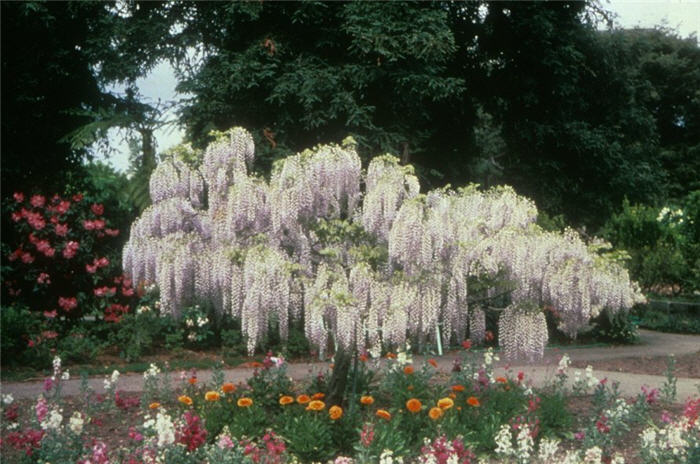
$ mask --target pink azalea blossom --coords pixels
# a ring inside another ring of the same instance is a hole
[[[57,311],[55,310],[51,310],[53,311],[44,311],[44,316],[50,319],[55,318],[57,315]]]
[[[50,277],[48,273],[41,272],[37,278],[37,283],[47,285],[51,283]]]
[[[82,201],[83,197],[83,195],[79,193],[72,196],[72,200],[75,202],[79,202]]]
[[[21,256],[21,259],[23,263],[28,264],[32,263],[34,261],[34,257],[29,253],[28,252],[24,252]]]
[[[11,218],[13,222],[19,222],[22,218],[22,216],[20,212],[12,212],[11,214]]]
[[[75,241],[70,241],[68,242],[67,242],[64,249],[62,253],[64,258],[69,259],[73,258],[76,254],[79,248],[79,243]]]
[[[92,204],[91,207],[91,211],[97,216],[101,216],[104,212],[104,208],[103,204]]]
[[[105,234],[109,236],[114,237],[118,236],[120,231],[118,229],[114,229],[106,228],[104,232]]]
[[[25,198],[23,193],[21,192],[14,192],[13,197],[17,203],[19,203],[23,202]]]
[[[56,235],[61,236],[63,237],[67,235],[69,229],[67,224],[56,224],[54,227]]]
[[[77,307],[77,299],[74,297],[59,297],[58,300],[58,304],[61,308],[67,312],[71,311]]]
[[[45,197],[41,195],[33,195],[30,200],[30,204],[35,207],[38,208],[42,207],[45,205],[45,201],[46,201]]]

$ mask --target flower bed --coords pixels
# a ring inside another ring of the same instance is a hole
[[[455,367],[448,381],[436,381],[436,368],[430,360],[421,366],[414,365],[409,355],[401,353],[380,369],[374,361],[362,355],[352,372],[344,402],[336,405],[326,397],[328,373],[315,373],[304,384],[293,384],[287,374],[284,359],[268,355],[247,384],[233,385],[217,369],[210,384],[200,383],[195,372],[183,372],[174,380],[169,372],[154,365],[144,374],[144,391],[139,395],[126,395],[118,390],[118,370],[104,380],[104,394],[96,394],[85,385],[79,397],[66,398],[61,395],[61,382],[70,376],[56,357],[52,376],[45,381],[45,392],[34,402],[20,402],[3,396],[2,455],[7,462],[138,463],[164,462],[171,463],[274,463],[297,462],[373,463],[377,462],[458,463],[495,462],[637,463],[698,462],[700,399],[689,399],[681,410],[661,402],[665,389],[644,388],[636,398],[621,398],[614,384],[595,378],[591,369],[567,389],[569,358],[563,357],[556,376],[546,387],[534,389],[521,371],[496,378],[492,368],[497,356],[487,350],[480,365],[465,361]]]

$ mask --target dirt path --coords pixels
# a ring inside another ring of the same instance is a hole
[[[564,353],[568,354],[574,365],[581,366],[597,362],[609,362],[613,360],[656,358],[662,359],[671,353],[680,356],[691,357],[700,351],[700,336],[671,334],[640,330],[640,343],[636,345],[609,347],[581,347],[551,348],[546,350],[544,358],[536,363],[526,364],[517,363],[509,366],[513,372],[523,371],[533,385],[540,386],[549,381],[554,375],[559,360]],[[643,385],[659,387],[664,383],[665,362],[659,372],[634,373],[609,370],[593,372],[598,379],[607,378],[609,382],[619,382],[622,393],[628,396],[635,396]],[[15,398],[35,398],[42,390],[43,382],[3,382],[0,386],[3,394],[11,393]],[[288,368],[289,375],[296,380],[307,378],[310,373],[327,370],[330,365],[326,362],[290,364]],[[699,394],[700,378],[681,378],[677,380],[678,401],[684,401],[687,397]],[[123,374],[120,379],[118,389],[128,392],[137,392],[143,389],[143,374]],[[448,353],[441,357],[434,357],[438,364],[438,371],[446,375],[451,371],[455,361],[463,356],[464,352],[455,351]],[[245,382],[253,373],[253,368],[240,367],[224,370],[226,381],[237,383]],[[79,391],[80,379],[72,379],[63,383],[63,391],[65,395],[76,395]],[[103,392],[103,377],[96,377],[89,380],[91,387],[98,392]],[[207,382],[211,377],[211,371],[199,371],[197,375],[200,381]],[[466,355],[475,360],[481,360],[481,353],[470,353]],[[426,360],[421,356],[414,356],[414,363],[420,364]],[[498,364],[500,374],[508,364],[501,360]],[[173,378],[177,378],[177,373],[173,373]],[[575,374],[573,368],[570,378]]]

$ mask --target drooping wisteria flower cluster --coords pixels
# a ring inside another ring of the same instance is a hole
[[[410,166],[401,166],[397,158],[385,154],[372,160],[364,173],[351,138],[339,145],[326,145],[277,161],[269,182],[249,172],[255,152],[251,135],[237,127],[222,134],[207,148],[200,167],[174,156],[158,165],[151,179],[152,204],[133,225],[123,256],[124,270],[137,282],[146,281],[158,283],[163,311],[178,317],[184,307],[197,299],[209,300],[219,313],[239,318],[250,352],[254,351],[267,331],[274,327],[284,339],[291,319],[304,320],[306,337],[322,351],[332,342],[347,349],[380,352],[382,347],[403,345],[409,337],[421,343],[464,339],[467,332],[473,342],[483,342],[486,334],[486,312],[494,307],[503,308],[499,323],[501,343],[512,356],[540,357],[548,336],[542,307],[555,307],[560,329],[573,336],[604,308],[613,311],[629,308],[641,297],[621,263],[607,257],[601,244],[587,245],[575,231],[547,232],[535,225],[537,213],[534,203],[504,186],[481,192],[475,185],[460,189],[438,189],[421,195],[419,182]]]

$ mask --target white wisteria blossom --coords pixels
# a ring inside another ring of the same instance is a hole
[[[251,135],[241,127],[215,134],[215,140],[200,157],[190,146],[176,150],[154,170],[150,183],[151,204],[133,224],[123,252],[123,269],[138,284],[157,285],[161,297],[154,310],[180,318],[185,308],[199,301],[208,301],[215,312],[207,321],[218,321],[225,313],[239,320],[251,354],[273,328],[284,340],[293,321],[303,321],[305,335],[323,353],[333,344],[349,350],[368,350],[376,357],[385,347],[399,347],[409,340],[420,344],[470,340],[481,344],[486,338],[487,311],[499,310],[499,340],[508,357],[540,358],[548,337],[543,309],[548,306],[556,316],[558,328],[572,337],[604,309],[611,312],[625,310],[641,299],[639,290],[607,244],[597,241],[586,243],[576,231],[550,232],[536,226],[537,210],[533,202],[506,186],[482,190],[474,185],[458,189],[442,188],[421,194],[419,182],[411,166],[403,166],[396,157],[385,155],[372,159],[364,172],[354,141],[347,139],[340,145],[324,145],[275,161],[269,180],[253,172],[255,149]],[[190,321],[192,327],[205,325],[204,316]]]

